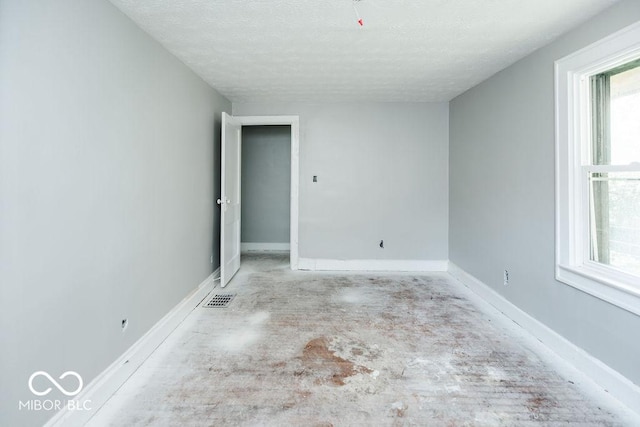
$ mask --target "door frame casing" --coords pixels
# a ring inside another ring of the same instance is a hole
[[[286,125],[290,126],[291,132],[291,171],[290,178],[291,182],[290,205],[290,268],[293,270],[298,270],[299,258],[299,161],[299,116],[236,116],[232,116],[239,122],[241,126],[253,126]]]

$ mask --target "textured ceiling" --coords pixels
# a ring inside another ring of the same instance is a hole
[[[220,92],[234,102],[257,101],[447,101],[533,51],[617,1],[607,0],[360,0],[262,0],[111,0],[140,26]],[[358,26],[354,3],[364,21],[364,27]]]

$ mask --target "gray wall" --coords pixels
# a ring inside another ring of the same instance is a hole
[[[0,344],[0,425],[39,425],[54,413],[18,411],[18,400],[33,399],[26,382],[34,370],[46,370],[56,377],[67,370],[78,371],[87,383],[119,356],[214,270],[209,257],[217,244],[215,198],[220,182],[214,166],[218,161],[220,112],[231,108],[229,103],[129,20],[107,0],[15,1],[0,2]],[[130,326],[123,334],[120,321],[128,316]],[[46,397],[53,399],[65,397],[56,391]]]
[[[300,115],[300,185],[299,248],[301,257],[309,258],[354,260],[361,259],[446,260],[448,255],[448,103],[313,104],[295,103],[233,104],[234,115]],[[382,238],[385,242],[385,250],[377,246]],[[318,176],[318,183],[312,183],[313,174]]]
[[[242,130],[242,161],[241,194],[242,199],[241,238],[242,242],[259,243],[289,243],[290,238],[291,126],[244,126]]]
[[[640,318],[559,282],[554,279],[554,61],[640,19],[640,2],[633,0],[622,2],[548,46],[534,53],[453,100],[450,109],[450,260],[493,288],[519,307],[638,384],[640,380]],[[504,288],[502,276],[505,268],[510,270],[510,286]]]

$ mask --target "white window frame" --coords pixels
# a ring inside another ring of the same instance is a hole
[[[632,166],[595,166],[590,164],[590,141],[591,123],[589,85],[590,76],[609,70],[640,57],[640,21],[575,53],[556,61],[555,68],[556,172],[556,279],[640,316],[640,277],[590,260],[589,237],[589,172],[639,170]]]

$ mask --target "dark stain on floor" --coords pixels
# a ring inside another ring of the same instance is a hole
[[[340,386],[346,385],[344,380],[359,373],[370,373],[374,371],[366,367],[358,365],[348,360],[337,356],[334,351],[329,349],[329,340],[325,337],[320,337],[311,340],[304,346],[301,359],[303,363],[306,367],[320,375],[316,380],[318,384],[330,382],[335,385]],[[327,377],[321,373],[329,371]]]

